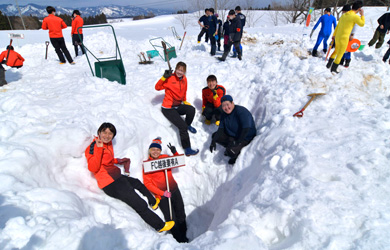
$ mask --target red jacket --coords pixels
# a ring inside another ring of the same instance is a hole
[[[67,28],[67,26],[63,20],[59,17],[58,17],[53,14],[49,14],[46,18],[43,19],[42,25],[42,29],[45,30],[49,30],[49,37],[52,38],[61,38],[63,37],[62,30],[63,29]]]
[[[216,109],[217,108],[221,105],[221,99],[226,93],[226,91],[224,87],[220,85],[217,85],[216,88],[215,87],[218,97],[214,100],[213,95],[214,97],[213,91],[209,88],[207,87],[203,88],[202,93],[202,107],[205,107],[207,103],[212,103]]]
[[[82,18],[80,17],[82,16],[76,16],[72,21],[72,29],[71,34],[78,34],[77,30],[78,28],[83,26],[84,22]],[[81,30],[80,28],[79,33],[82,34],[82,29]]]
[[[21,55],[13,50],[10,50],[9,52],[7,64],[8,66],[13,67],[23,66],[23,63],[25,60]],[[5,51],[3,51],[0,55],[0,62],[7,58],[8,50]]]
[[[94,175],[98,183],[99,188],[103,188],[110,184],[120,177],[121,177],[121,172],[119,168],[114,165],[118,163],[117,159],[114,157],[114,153],[113,149],[112,142],[106,144],[104,143],[103,147],[97,147],[95,140],[85,149],[85,155],[87,159],[88,164],[88,168]]]
[[[186,101],[187,81],[187,80],[186,76],[184,76],[180,79],[175,75],[177,74],[173,74],[172,76],[168,78],[164,81],[161,79],[156,83],[155,88],[155,89],[159,91],[165,89],[165,96],[162,105],[162,107],[167,108],[171,108],[178,105],[182,104],[182,102]]]
[[[165,171],[157,171],[155,172],[147,173],[143,172],[143,178],[144,184],[149,191],[153,193],[156,197],[161,198],[161,197],[167,189],[165,173]],[[167,169],[168,176],[168,180],[171,193],[172,192],[176,190],[178,186],[174,178],[173,177],[171,169]],[[170,156],[168,155],[161,155],[157,158],[160,159],[168,157]],[[152,158],[150,156],[148,160],[155,160]],[[173,155],[179,155],[177,152]]]

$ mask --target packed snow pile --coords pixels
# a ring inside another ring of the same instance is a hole
[[[49,45],[48,60],[44,57],[48,35],[46,31],[16,31],[25,34],[25,39],[14,42],[15,49],[27,60],[21,69],[8,69],[6,76],[8,83],[0,89],[0,249],[257,249],[386,249],[390,244],[390,138],[390,97],[389,81],[390,65],[381,61],[388,47],[386,43],[379,49],[366,46],[364,50],[353,53],[350,68],[339,67],[340,74],[332,76],[323,58],[311,57],[307,51],[314,46],[317,29],[312,40],[302,35],[303,27],[296,24],[274,26],[266,11],[256,27],[244,29],[247,43],[243,44],[243,61],[228,57],[224,63],[209,55],[211,45],[197,42],[197,17],[188,14],[191,23],[181,49],[179,40],[172,36],[169,26],[175,26],[179,34],[184,33],[178,18],[169,15],[135,22],[113,22],[126,71],[126,85],[93,77],[86,56],[75,58],[76,65],[60,65],[53,48]],[[160,36],[176,48],[177,57],[171,60],[172,66],[181,61],[186,62],[188,83],[187,99],[197,110],[193,125],[199,132],[190,135],[193,148],[200,148],[200,154],[186,158],[186,166],[172,171],[183,195],[187,218],[189,244],[178,244],[170,234],[157,233],[142,220],[137,213],[124,203],[104,194],[89,171],[84,153],[101,123],[112,122],[119,132],[113,141],[116,157],[129,157],[131,161],[130,175],[142,181],[142,162],[147,159],[147,149],[153,138],[162,137],[163,153],[170,153],[165,144],[173,143],[182,154],[178,131],[160,112],[164,93],[154,90],[155,84],[167,68],[167,63],[158,57],[153,58],[154,64],[140,66],[137,54],[153,49],[148,40]],[[205,125],[201,115],[202,91],[210,74],[214,74],[237,104],[244,106],[254,115],[258,135],[242,152],[234,166],[229,165],[219,144],[215,153],[209,153],[210,135],[217,130],[216,125]],[[86,48],[102,57],[115,55],[115,41],[110,28],[85,29],[84,36]],[[385,8],[366,8],[366,26],[358,29],[355,37],[366,43],[370,40],[376,27],[376,20],[385,12]],[[300,119],[292,116],[308,102],[310,93],[326,93],[315,98]],[[74,55],[69,28],[63,32],[69,51]],[[2,49],[7,45],[7,31],[0,31]]]

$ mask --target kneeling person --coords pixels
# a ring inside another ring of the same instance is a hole
[[[230,95],[224,95],[221,100],[221,104],[223,112],[221,116],[221,121],[220,125],[218,129],[212,136],[212,141],[210,147],[211,152],[216,149],[216,142],[227,148],[226,149],[225,154],[230,157],[229,164],[234,164],[243,147],[249,144],[256,135],[256,129],[253,117],[252,115],[245,107],[234,104],[233,99]]]
[[[206,117],[205,124],[210,125],[213,116],[215,116],[215,120],[216,120],[215,124],[219,127],[222,110],[221,103],[221,98],[227,93],[224,87],[218,84],[217,79],[215,75],[209,75],[207,78],[207,83],[208,87],[203,88],[202,93],[202,115]]]

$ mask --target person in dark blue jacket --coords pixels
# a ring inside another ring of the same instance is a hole
[[[228,51],[229,49],[228,45],[229,41],[229,24],[230,26],[229,16],[227,16],[227,18],[223,25],[223,29],[224,43],[224,53],[225,51],[230,52]]]
[[[201,27],[202,28],[201,31],[198,36],[198,43],[200,43],[201,39],[204,34],[206,34],[205,38],[205,42],[207,43],[209,39],[207,30],[209,26],[208,21],[209,9],[205,9],[205,15],[202,16],[198,21],[198,23]]]
[[[331,10],[330,8],[326,8],[324,12],[324,15],[322,15],[313,28],[312,33],[311,31],[310,37],[310,39],[314,31],[319,25],[321,22],[321,29],[318,35],[317,41],[312,51],[312,56],[317,56],[317,50],[322,41],[323,43],[323,52],[326,53],[327,51],[327,42],[329,38],[332,33],[332,24],[334,30],[337,24],[336,19],[332,14],[331,16]]]
[[[217,18],[214,14],[214,9],[212,8],[209,9],[210,14],[208,17],[209,28],[208,29],[208,35],[210,40],[211,48],[210,54],[213,56],[216,54],[216,40],[215,36],[217,35],[217,22],[218,24]]]
[[[240,6],[236,6],[235,10],[237,18],[241,21],[241,27],[242,25],[241,32],[241,38],[243,34],[243,30],[246,23],[246,16],[240,11],[242,11]],[[233,48],[233,56],[232,56],[233,58],[237,57],[237,52],[234,46]],[[240,42],[240,46],[241,52],[242,54],[242,46]]]
[[[218,51],[221,51],[221,41],[220,41],[222,37],[223,24],[221,19],[218,18],[220,16],[217,14],[214,15],[217,17],[217,36],[216,41],[217,41]]]
[[[218,129],[212,136],[212,141],[210,147],[210,151],[213,152],[216,148],[216,143],[220,144],[226,148],[225,155],[230,156],[229,164],[234,164],[241,151],[243,147],[247,146],[253,139],[256,135],[256,128],[254,120],[252,114],[245,107],[234,104],[233,99],[230,95],[226,95],[221,98],[221,104],[223,112],[221,116],[220,124]]]
[[[242,35],[241,30],[242,28],[240,19],[238,19],[234,10],[230,10],[228,15],[230,20],[229,31],[229,37],[228,50],[223,53],[222,57],[219,57],[218,60],[223,61],[225,61],[228,54],[230,50],[233,44],[238,54],[238,59],[242,61],[242,52],[240,48],[240,43]]]

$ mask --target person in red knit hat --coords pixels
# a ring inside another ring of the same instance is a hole
[[[169,230],[175,225],[174,221],[168,221],[164,223],[161,218],[149,209],[146,202],[135,192],[135,188],[143,195],[147,197],[149,205],[153,206],[153,210],[157,208],[158,204],[153,196],[143,184],[138,179],[129,177],[130,158],[115,158],[113,148],[112,141],[116,134],[116,129],[114,125],[110,123],[103,123],[98,130],[98,135],[88,147],[86,148],[85,153],[88,163],[88,168],[94,175],[98,183],[98,186],[108,195],[124,202],[131,207],[141,216],[144,221],[156,230],[160,232]],[[124,165],[125,175],[122,175],[120,169],[114,165],[117,164]]]
[[[165,175],[165,171],[159,171],[147,173],[143,172],[143,178],[145,187],[155,195],[157,202],[160,200],[159,206],[164,216],[165,220],[171,220],[170,216],[169,199],[171,199],[172,205],[172,218],[175,222],[175,226],[170,231],[175,239],[179,242],[188,242],[188,238],[186,236],[187,229],[185,212],[183,199],[178,186],[172,174],[172,169],[167,169],[169,192]],[[169,157],[169,155],[161,154],[162,148],[161,146],[162,142],[160,137],[154,139],[149,147],[148,160],[154,160]],[[175,147],[170,144],[167,145],[174,156],[179,155]]]

